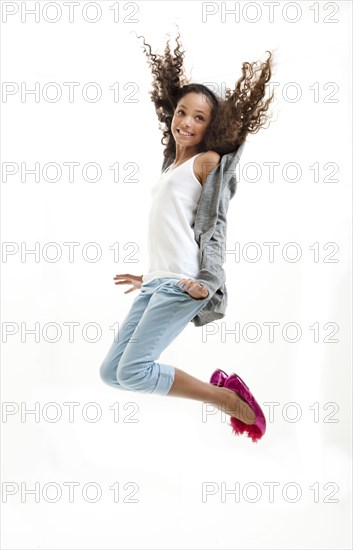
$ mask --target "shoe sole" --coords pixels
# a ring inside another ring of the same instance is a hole
[[[230,417],[230,425],[233,429],[234,433],[237,435],[245,434],[255,442],[262,438],[266,430],[266,420],[263,411],[254,398],[245,382],[235,372],[226,379],[224,386],[238,394],[254,411],[256,415],[256,419],[254,423],[249,425],[234,417]],[[255,406],[255,411],[252,403],[252,401]],[[228,387],[229,384],[234,387]]]

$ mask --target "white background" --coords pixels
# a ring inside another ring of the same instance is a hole
[[[208,3],[215,15],[203,18],[204,2],[119,2],[119,21],[113,22],[112,1],[100,1],[101,17],[96,23],[89,23],[96,10],[80,1],[70,24],[68,7],[57,1],[61,15],[54,24],[55,10],[38,1],[38,18],[21,16],[21,9],[33,9],[34,2],[2,2],[2,82],[19,87],[12,95],[2,94],[2,242],[9,254],[2,257],[2,547],[8,549],[300,549],[350,549],[351,485],[351,351],[350,229],[351,225],[351,2],[280,2],[271,24],[266,3],[258,2],[258,22],[251,2]],[[253,263],[254,247],[237,261],[230,251],[225,262],[229,300],[226,318],[200,329],[190,323],[159,358],[207,382],[215,368],[240,374],[250,387],[267,415],[267,433],[256,445],[243,436],[236,437],[220,412],[208,414],[200,401],[121,392],[103,384],[98,370],[111,344],[113,333],[128,311],[136,293],[124,294],[128,287],[113,285],[116,273],[143,274],[147,269],[146,228],[150,190],[159,175],[163,159],[160,130],[150,97],[151,75],[138,35],[142,34],[155,52],[162,53],[169,35],[174,49],[177,22],[180,28],[187,74],[194,82],[233,85],[240,76],[242,63],[267,59],[266,49],[274,52],[273,82],[278,82],[271,125],[248,137],[241,161],[238,188],[228,212],[227,251],[256,242],[263,256]],[[93,161],[103,168],[99,182],[86,182],[80,169]],[[84,86],[92,81],[102,89],[102,98],[91,103],[82,95]],[[281,250],[294,241],[302,255],[295,263],[284,259]],[[96,262],[84,259],[85,244],[94,242],[103,254]],[[64,170],[55,184],[45,174],[44,166],[53,161]],[[293,328],[284,337],[287,323],[298,323],[302,337],[293,343]],[[239,23],[230,15],[222,18],[222,6],[240,10]],[[128,181],[126,163],[136,163],[135,182]],[[80,163],[71,182],[64,162]],[[20,170],[4,179],[5,163],[14,163]],[[83,490],[88,482],[101,487],[101,497],[94,503],[95,490]],[[94,342],[95,330],[84,331],[86,323],[96,323],[102,331]],[[44,88],[54,81],[63,96],[52,103],[54,88]],[[54,249],[44,247],[54,242],[63,255],[51,263]],[[65,82],[78,82],[72,103]],[[267,242],[276,242],[274,262],[269,261]],[[278,323],[273,343],[269,339],[268,322]],[[39,163],[39,177],[20,174],[24,172]],[[5,20],[4,10],[11,4],[20,10]],[[111,167],[116,162],[120,169],[119,182],[114,182]],[[265,163],[278,163],[273,182]],[[72,503],[66,484],[78,483]],[[119,82],[119,100],[114,102],[111,86]],[[70,262],[68,243],[79,243]],[[74,339],[70,341],[68,323],[76,323]],[[261,329],[255,342],[255,329],[243,329],[248,322]],[[90,402],[103,414],[96,422],[88,420],[96,414]],[[119,486],[119,501],[114,503],[112,485]],[[137,103],[126,100],[135,85]],[[38,96],[21,94],[37,85]],[[52,423],[55,402],[61,417]],[[67,403],[76,403],[72,421]],[[293,181],[296,172],[289,162],[298,164],[298,181]],[[25,493],[37,483],[38,495]],[[37,416],[20,412],[37,407]],[[268,484],[277,483],[272,500]],[[37,247],[38,255],[20,255]],[[62,491],[54,503],[55,492],[51,483]],[[112,406],[121,413],[114,423]],[[314,177],[314,165],[319,167],[318,182]],[[37,327],[37,337],[25,331]],[[111,246],[120,251],[114,260]]]

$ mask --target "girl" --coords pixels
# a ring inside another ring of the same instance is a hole
[[[273,96],[264,101],[265,85],[271,77],[271,56],[257,71],[253,71],[253,64],[243,63],[242,78],[238,80],[233,92],[227,88],[224,101],[205,86],[186,82],[183,69],[183,53],[179,40],[172,56],[168,42],[163,56],[152,54],[148,43],[149,53],[144,50],[152,67],[153,81],[152,99],[163,131],[164,159],[161,176],[151,190],[152,202],[149,215],[148,234],[149,271],[143,275],[119,274],[114,277],[115,285],[128,284],[133,286],[124,293],[140,289],[119,331],[119,341],[113,343],[100,368],[101,380],[117,389],[187,398],[214,404],[230,416],[230,423],[235,434],[245,433],[256,442],[265,433],[266,425],[264,414],[244,382],[235,373],[228,375],[218,368],[212,375],[208,384],[171,365],[157,362],[160,354],[192,320],[197,327],[225,316],[227,301],[222,249],[226,241],[226,215],[229,202],[236,190],[235,166],[239,160],[248,131],[256,134],[266,120],[265,113]]]

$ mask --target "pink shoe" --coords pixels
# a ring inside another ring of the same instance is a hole
[[[256,415],[256,418],[254,423],[250,425],[239,420],[234,417],[230,417],[230,424],[236,435],[242,434],[246,432],[248,437],[252,439],[254,443],[263,436],[266,430],[266,420],[263,412],[243,380],[236,374],[232,373],[226,380],[223,385],[227,388],[235,392],[244,400],[245,400],[252,409]]]
[[[218,369],[211,375],[210,382],[212,384],[218,386],[224,386],[224,384],[227,378],[228,378],[228,374],[221,370],[222,369]]]

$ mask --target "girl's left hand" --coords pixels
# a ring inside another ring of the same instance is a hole
[[[188,278],[186,279],[180,279],[177,284],[181,289],[189,293],[193,298],[197,299],[206,298],[209,294],[209,292],[207,286],[200,287],[199,281]],[[180,286],[183,285],[185,286]]]

